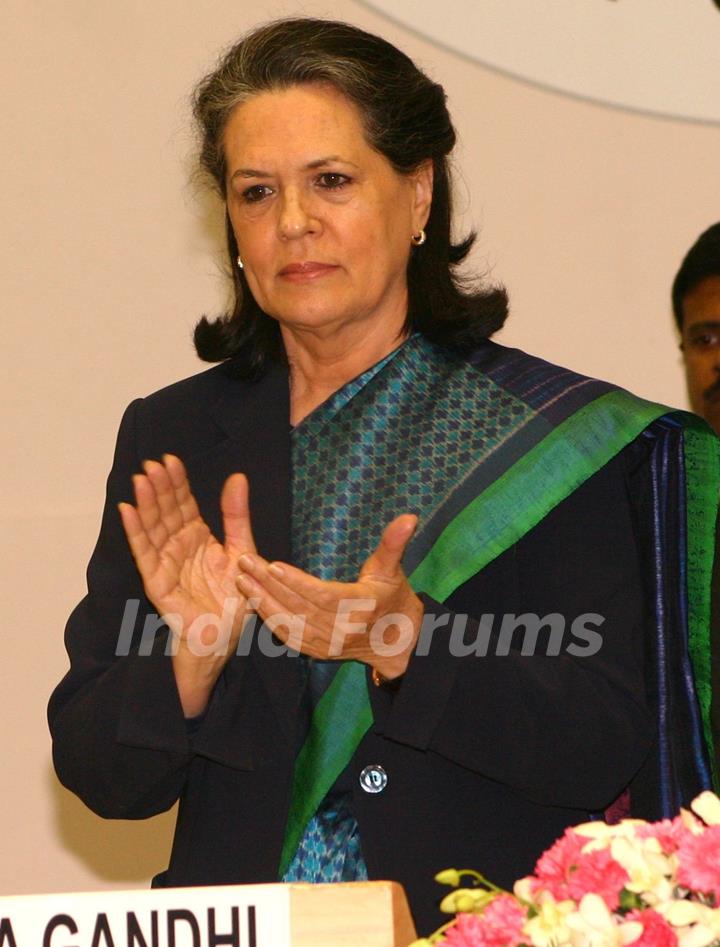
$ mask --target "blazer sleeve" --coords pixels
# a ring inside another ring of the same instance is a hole
[[[432,635],[422,634],[405,676],[393,694],[370,688],[378,726],[385,738],[439,755],[517,790],[538,803],[602,811],[620,794],[643,763],[652,740],[653,728],[645,697],[643,666],[643,583],[628,490],[644,488],[644,464],[638,464],[637,447],[632,445],[568,497],[527,535],[440,604],[424,594],[425,620],[438,624]],[[519,616],[525,620],[511,638],[501,625]],[[539,629],[536,643],[527,631],[535,622]]]
[[[289,459],[287,374],[283,366],[269,369],[260,382],[241,383],[225,362],[136,401],[127,408],[120,425],[98,541],[87,569],[87,594],[69,618],[65,638],[71,668],[51,697],[48,711],[56,770],[61,781],[104,817],[143,818],[169,808],[211,764],[237,771],[250,771],[268,762],[290,772],[295,746],[295,717],[300,675],[296,662],[266,659],[258,645],[259,631],[227,661],[202,719],[185,720],[177,691],[168,644],[169,631],[146,596],[122,527],[117,503],[132,500],[132,479],[144,459],[170,452],[183,458],[203,518],[219,539],[223,528],[219,502],[222,486],[232,472],[243,469],[253,485],[250,501],[256,539],[273,559],[289,556]]]
[[[160,624],[146,596],[127,544],[117,508],[117,502],[131,500],[131,476],[141,468],[135,447],[135,419],[141,400],[129,405],[121,422],[112,468],[107,483],[106,499],[99,538],[89,564],[87,576],[88,594],[71,614],[64,637],[72,666],[51,697],[48,710],[55,767],[61,782],[101,816],[131,818],[153,815],[170,807],[178,797],[191,756],[189,740],[170,662],[164,655],[168,628]],[[129,652],[129,630],[146,627],[154,640],[152,648],[134,646]]]

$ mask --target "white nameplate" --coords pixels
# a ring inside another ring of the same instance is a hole
[[[290,890],[286,884],[182,888],[0,897],[0,947],[290,947]]]

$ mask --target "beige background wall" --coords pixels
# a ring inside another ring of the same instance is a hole
[[[445,85],[461,137],[459,205],[466,221],[482,228],[476,260],[510,287],[514,314],[501,339],[585,372],[607,377],[646,396],[682,406],[686,399],[668,305],[668,286],[681,255],[700,230],[720,216],[720,128],[632,115],[553,94],[491,73],[384,21],[354,0],[272,4],[268,7],[224,1],[5,0],[0,31],[2,250],[2,485],[0,491],[2,613],[0,894],[140,885],[165,864],[172,821],[165,817],[145,824],[103,823],[60,787],[51,772],[44,712],[47,695],[67,666],[60,635],[68,612],[84,591],[83,569],[94,542],[117,422],[127,401],[198,369],[188,337],[196,316],[219,306],[225,291],[217,253],[218,211],[188,183],[190,139],[186,97],[192,84],[212,63],[217,50],[245,29],[272,15],[302,12],[341,17],[381,33],[399,44]]]

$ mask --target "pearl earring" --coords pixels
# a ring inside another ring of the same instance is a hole
[[[238,254],[237,260],[237,264],[239,269],[242,270],[244,265],[242,260],[240,256]]]

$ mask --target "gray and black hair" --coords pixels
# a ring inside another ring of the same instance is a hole
[[[307,84],[330,84],[359,109],[368,143],[388,160],[398,173],[409,174],[430,159],[434,172],[432,204],[426,228],[426,243],[411,250],[407,273],[409,302],[405,331],[420,331],[434,342],[458,349],[470,349],[499,329],[507,318],[508,298],[504,288],[482,288],[456,271],[474,244],[475,233],[454,244],[451,237],[452,197],[448,157],[456,139],[443,88],[418,69],[409,57],[384,39],[342,22],[308,18],[276,20],[249,33],[227,51],[216,69],[200,82],[194,94],[194,115],[201,135],[200,164],[222,198],[226,199],[225,128],[235,107],[256,94]],[[231,225],[226,215],[227,245],[233,274],[235,297],[233,309],[211,322],[204,316],[196,326],[194,338],[199,356],[208,361],[220,361],[237,356],[237,369],[244,375],[261,373],[267,359],[283,356],[278,324],[260,309],[251,294],[241,270],[235,264],[238,251]]]

